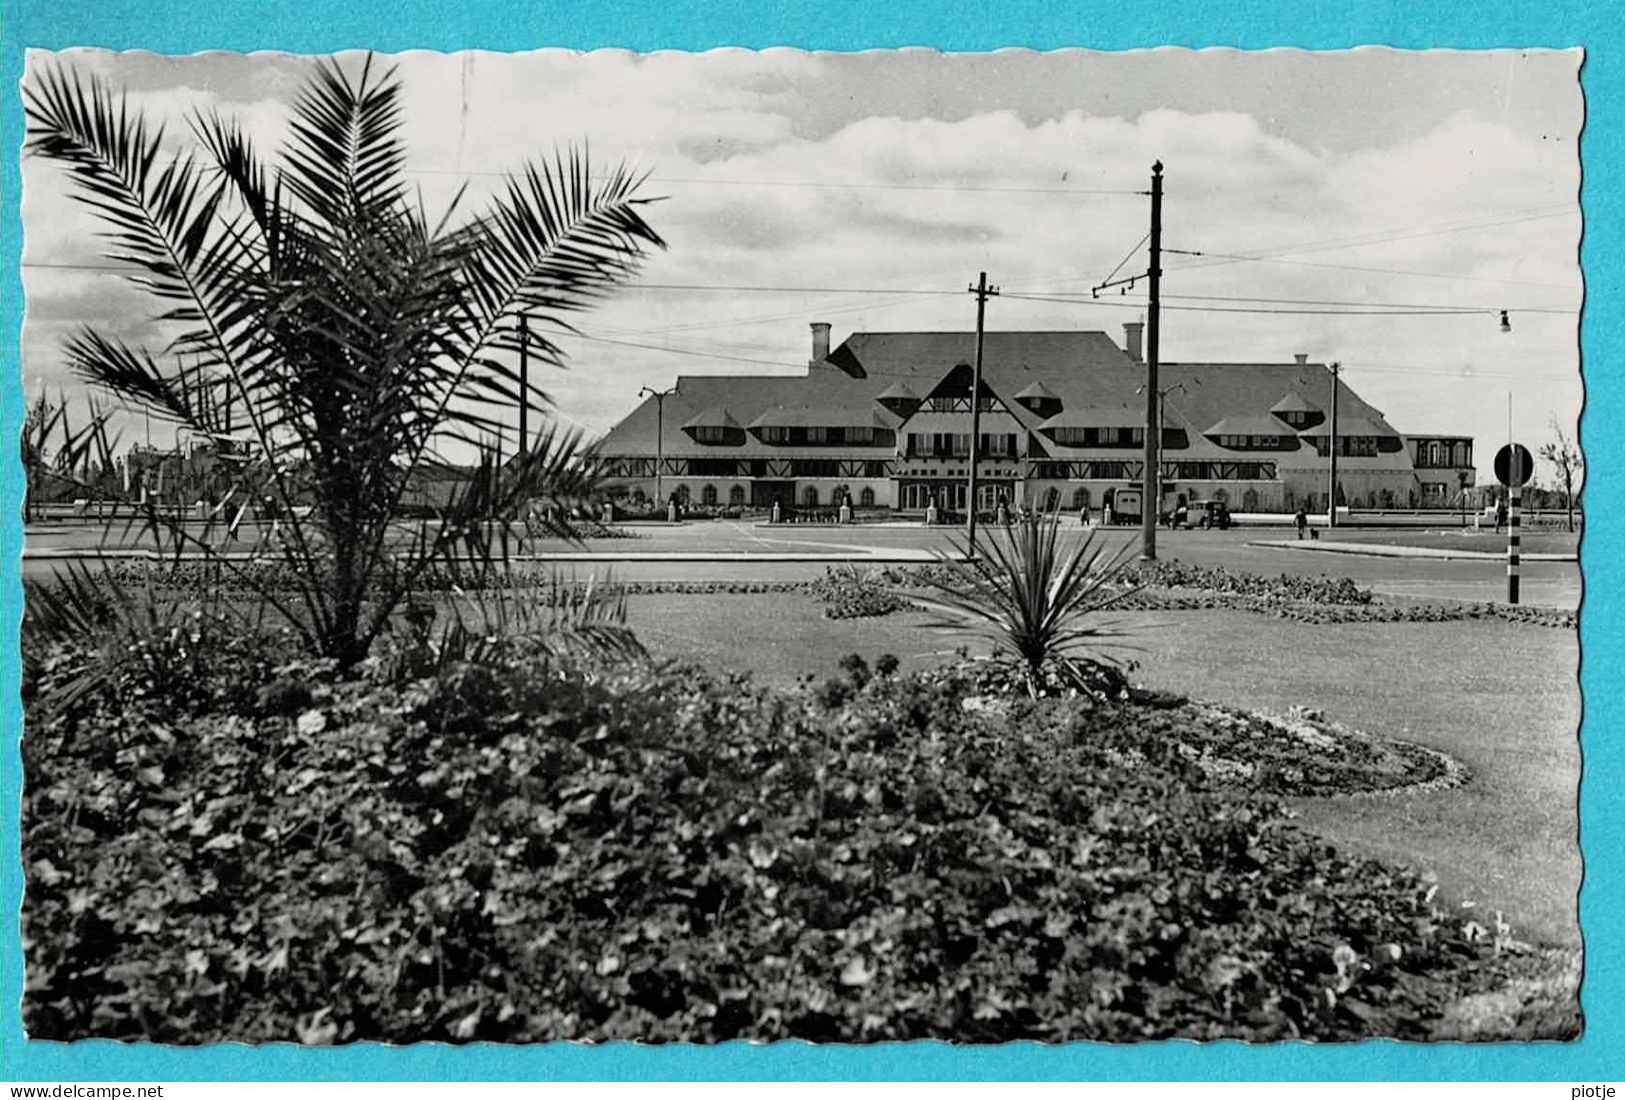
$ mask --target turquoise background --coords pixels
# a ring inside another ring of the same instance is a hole
[[[293,1046],[169,1048],[98,1042],[57,1044],[25,1041],[18,1012],[21,993],[18,733],[22,720],[15,646],[4,653],[0,779],[0,1076],[15,1081],[306,1079],[801,1078],[1601,1080],[1625,1078],[1625,920],[1625,801],[1621,797],[1620,696],[1612,691],[1621,641],[1620,561],[1611,555],[1625,527],[1625,385],[1615,377],[1622,347],[1620,306],[1613,294],[1622,271],[1620,222],[1625,24],[1614,4],[1561,2],[1461,5],[1442,0],[1335,4],[1237,0],[1209,4],[840,2],[722,3],[526,3],[521,0],[402,0],[395,4],[329,0],[234,3],[164,0],[26,0],[7,5],[0,34],[0,87],[5,88],[0,155],[4,265],[0,436],[15,440],[24,409],[18,360],[22,313],[18,157],[24,121],[16,92],[25,49],[88,45],[182,53],[208,49],[326,52],[346,47],[517,50],[542,46],[704,49],[788,45],[837,51],[922,44],[962,52],[1002,47],[1126,49],[1153,45],[1336,48],[1375,43],[1407,48],[1586,47],[1583,82],[1590,111],[1582,143],[1586,231],[1582,254],[1590,293],[1582,325],[1588,398],[1581,436],[1591,472],[1585,491],[1588,519],[1582,558],[1587,592],[1581,626],[1586,769],[1581,792],[1582,839],[1588,861],[1580,914],[1588,941],[1585,1038],[1573,1044],[1411,1045],[1383,1041],[1338,1046],[1189,1044],[958,1047],[937,1043],[815,1047],[805,1044],[641,1047],[573,1045],[307,1049]],[[22,548],[22,473],[16,445],[0,446],[0,560],[15,563]],[[0,585],[0,629],[13,639],[22,608],[19,574],[9,566]]]

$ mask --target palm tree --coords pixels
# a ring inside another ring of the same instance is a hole
[[[60,402],[52,403],[41,390],[33,403],[27,407],[20,437],[21,459],[25,477],[24,494],[24,523],[33,523],[36,497],[52,470],[48,449],[51,438],[57,433],[65,414],[65,406]]]
[[[291,130],[276,157],[264,158],[241,125],[214,112],[187,119],[193,150],[173,157],[162,132],[104,83],[59,67],[41,72],[24,88],[28,151],[65,166],[76,197],[103,223],[108,256],[159,303],[155,318],[177,335],[157,352],[86,327],[66,341],[66,361],[94,387],[195,437],[230,439],[244,456],[234,490],[211,514],[211,522],[235,531],[249,511],[268,503],[278,519],[262,545],[295,581],[261,593],[320,652],[348,665],[360,660],[428,569],[485,571],[504,558],[522,505],[537,500],[556,534],[571,535],[566,516],[598,492],[577,433],[549,427],[504,463],[500,408],[519,402],[524,383],[510,362],[527,325],[529,354],[561,366],[564,353],[547,335],[636,271],[649,249],[665,246],[643,217],[642,179],[623,166],[601,172],[574,148],[523,165],[481,213],[460,216],[462,194],[434,218],[405,180],[399,81],[369,56],[356,73],[322,60],[294,102]],[[408,531],[398,521],[408,489],[447,475],[456,487],[431,521]],[[147,526],[169,546],[232,562],[213,553],[210,529],[167,522],[153,510]],[[457,450],[476,455],[471,467],[452,465]],[[96,450],[80,438],[65,453]]]
[[[1107,650],[1124,647],[1113,623],[1098,620],[1098,615],[1139,589],[1120,581],[1134,550],[1129,543],[1108,552],[1104,538],[1092,530],[1068,550],[1062,546],[1058,513],[1029,511],[986,546],[986,555],[973,554],[968,544],[953,540],[955,555],[938,555],[949,575],[933,575],[926,581],[935,594],[910,598],[935,616],[932,627],[983,636],[1020,664],[1030,695],[1042,696],[1048,672],[1054,671],[1063,682],[1086,689],[1097,677],[1089,675],[1089,663],[1117,664]]]

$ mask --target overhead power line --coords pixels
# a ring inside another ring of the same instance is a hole
[[[1424,271],[1297,260],[1277,257],[1237,257],[1237,261],[1268,263],[1292,266],[1393,276],[1439,279],[1497,285],[1507,285],[1542,289],[1573,290],[1571,286],[1561,284],[1502,278],[1466,275],[1459,273]],[[1177,266],[1169,270],[1189,272],[1219,266],[1219,264]],[[1212,255],[1211,253],[1190,252],[1182,254],[1199,255]]]
[[[1369,363],[1356,362],[1344,366],[1358,371],[1440,378],[1540,381],[1559,383],[1578,380],[1579,373],[1559,374],[1466,366],[1459,367]],[[681,356],[802,370],[806,369],[806,364],[756,357],[742,356],[696,348],[681,348],[664,345],[616,339],[575,331],[560,336]],[[1172,360],[1167,365],[1175,369],[1194,365],[1214,369],[1249,366],[1243,363],[1205,362],[1197,364]],[[918,378],[917,372],[899,371],[866,371],[869,377]]]
[[[1347,307],[1364,312],[1391,309],[1431,311],[1447,314],[1474,313],[1498,313],[1504,310],[1523,313],[1576,313],[1579,307],[1551,306],[1532,306],[1510,307],[1504,306],[1385,302],[1368,302],[1352,300],[1302,299],[1242,295],[1164,294],[1163,298],[1169,300],[1236,302],[1264,304]],[[1068,292],[1039,292],[1032,295],[1011,294],[1010,297],[1034,297],[1043,300],[1095,302],[1096,297]],[[1140,298],[1129,298],[1130,302],[1140,302]],[[1108,298],[1098,300],[1110,305]]]
[[[1162,308],[1191,312],[1347,316],[1464,316],[1501,313],[1503,309],[1484,307],[1354,308],[1359,303],[1349,303],[1341,308],[1258,306],[1168,305]],[[1145,299],[1122,296],[1105,296],[1098,299],[1047,295],[1008,293],[1004,297],[1016,300],[1037,301],[1068,305],[1139,309],[1145,305]],[[1505,307],[1508,313],[1569,313],[1578,311],[1546,307]],[[1255,301],[1243,298],[1237,301]]]
[[[640,342],[614,339],[577,331],[557,334],[557,338],[572,338],[601,343],[702,358],[799,369],[806,369],[807,363],[795,363],[732,355],[700,350],[684,349]]]

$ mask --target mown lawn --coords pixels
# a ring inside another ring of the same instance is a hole
[[[1504,911],[1519,937],[1567,946],[1579,943],[1575,901],[1582,872],[1576,832],[1579,749],[1578,638],[1572,631],[1491,622],[1307,625],[1236,611],[1134,613],[1120,618],[1138,633],[1139,678],[1154,686],[1241,707],[1278,711],[1302,703],[1368,732],[1407,739],[1448,752],[1469,765],[1474,778],[1461,789],[1387,798],[1303,800],[1301,824],[1349,849],[1437,873],[1444,896]],[[747,670],[766,681],[788,684],[807,674],[827,677],[845,653],[894,653],[906,669],[938,663],[955,649],[955,638],[924,629],[920,614],[837,621],[823,619],[819,604],[798,594],[771,595],[637,596],[629,600],[630,621],[651,650],[661,656],[695,660],[715,669]]]

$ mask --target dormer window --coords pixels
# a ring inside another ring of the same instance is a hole
[[[1015,400],[1024,408],[1041,418],[1046,419],[1059,413],[1062,408],[1062,401],[1056,394],[1041,382],[1035,382],[1015,394]]]
[[[725,407],[714,406],[701,411],[682,426],[682,430],[696,443],[704,445],[739,446],[745,442],[744,430]]]
[[[1296,438],[1292,436],[1270,435],[1222,434],[1214,438],[1219,445],[1233,450],[1285,450],[1298,448]]]
[[[1115,448],[1140,447],[1144,445],[1144,429],[1139,427],[1107,427],[1064,426],[1054,428],[1049,434],[1056,443],[1062,446]]]
[[[1281,423],[1299,432],[1317,426],[1325,420],[1325,414],[1317,405],[1295,392],[1284,396],[1271,407],[1270,412]]]
[[[921,399],[906,383],[898,382],[887,387],[876,396],[875,401],[894,414],[903,417],[911,417],[921,404]]]

